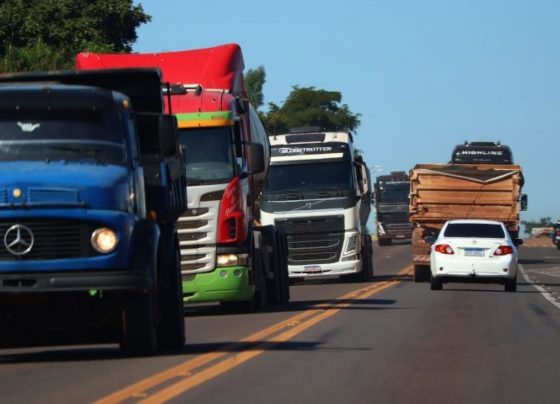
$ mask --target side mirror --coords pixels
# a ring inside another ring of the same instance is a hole
[[[517,238],[513,239],[513,241],[514,245],[519,246],[519,245],[523,245],[524,241],[522,240],[524,239]]]
[[[250,172],[254,174],[263,172],[265,170],[264,149],[263,144],[253,143],[249,143],[248,146],[248,168]]]
[[[159,125],[158,129],[160,148],[161,151],[164,156],[169,157],[177,155],[178,151],[177,124],[176,116],[170,115],[161,115],[159,118]]]
[[[520,210],[522,211],[526,211],[528,207],[528,197],[526,194],[522,194],[520,200]]]

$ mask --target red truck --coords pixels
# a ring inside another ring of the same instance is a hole
[[[166,110],[177,117],[179,129],[179,142],[186,152],[186,167],[188,194],[188,209],[177,223],[180,244],[184,303],[219,302],[226,306],[237,308],[258,307],[270,303],[286,303],[289,298],[285,234],[272,226],[258,226],[258,198],[268,169],[270,152],[267,133],[256,112],[249,103],[243,84],[244,63],[241,48],[234,43],[209,48],[171,52],[136,54],[114,54],[80,53],[75,60],[78,69],[153,67],[161,69],[163,80],[162,88],[165,95]]]

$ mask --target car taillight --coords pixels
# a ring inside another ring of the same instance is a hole
[[[450,255],[454,254],[454,250],[449,245],[445,244],[439,244],[434,247],[434,250],[439,253],[444,254]]]
[[[225,190],[221,200],[218,221],[217,241],[220,243],[235,243],[245,240],[247,233],[247,224],[245,218],[245,213],[243,209],[243,196],[242,189],[239,177],[235,177],[228,185]]]
[[[556,236],[560,236],[560,230],[557,230],[556,232]]]
[[[513,248],[509,246],[503,245],[504,246],[500,246],[494,251],[494,255],[497,256],[502,256],[510,254],[514,253],[513,252]]]

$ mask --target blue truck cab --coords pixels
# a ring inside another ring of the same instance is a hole
[[[180,275],[180,253],[175,223],[186,207],[186,181],[183,155],[178,148],[175,117],[163,114],[160,72],[155,69],[128,69],[120,70],[51,72],[0,76],[0,243],[0,322],[6,332],[1,338],[4,346],[40,343],[96,342],[115,341],[129,354],[153,354],[159,349],[178,349],[184,345],[184,323]]]

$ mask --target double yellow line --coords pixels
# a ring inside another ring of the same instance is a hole
[[[101,404],[118,403],[131,400],[135,402],[146,403],[159,403],[167,401],[260,355],[276,345],[287,341],[318,323],[334,315],[357,300],[363,300],[398,283],[398,281],[391,280],[372,284],[341,296],[329,303],[317,304],[308,310],[253,334],[227,346],[219,352],[212,352],[204,354],[149,377],[102,398],[95,402]],[[411,268],[405,268],[399,275],[409,272]],[[155,389],[161,385],[166,385],[161,389]],[[234,356],[228,353],[237,352]]]

